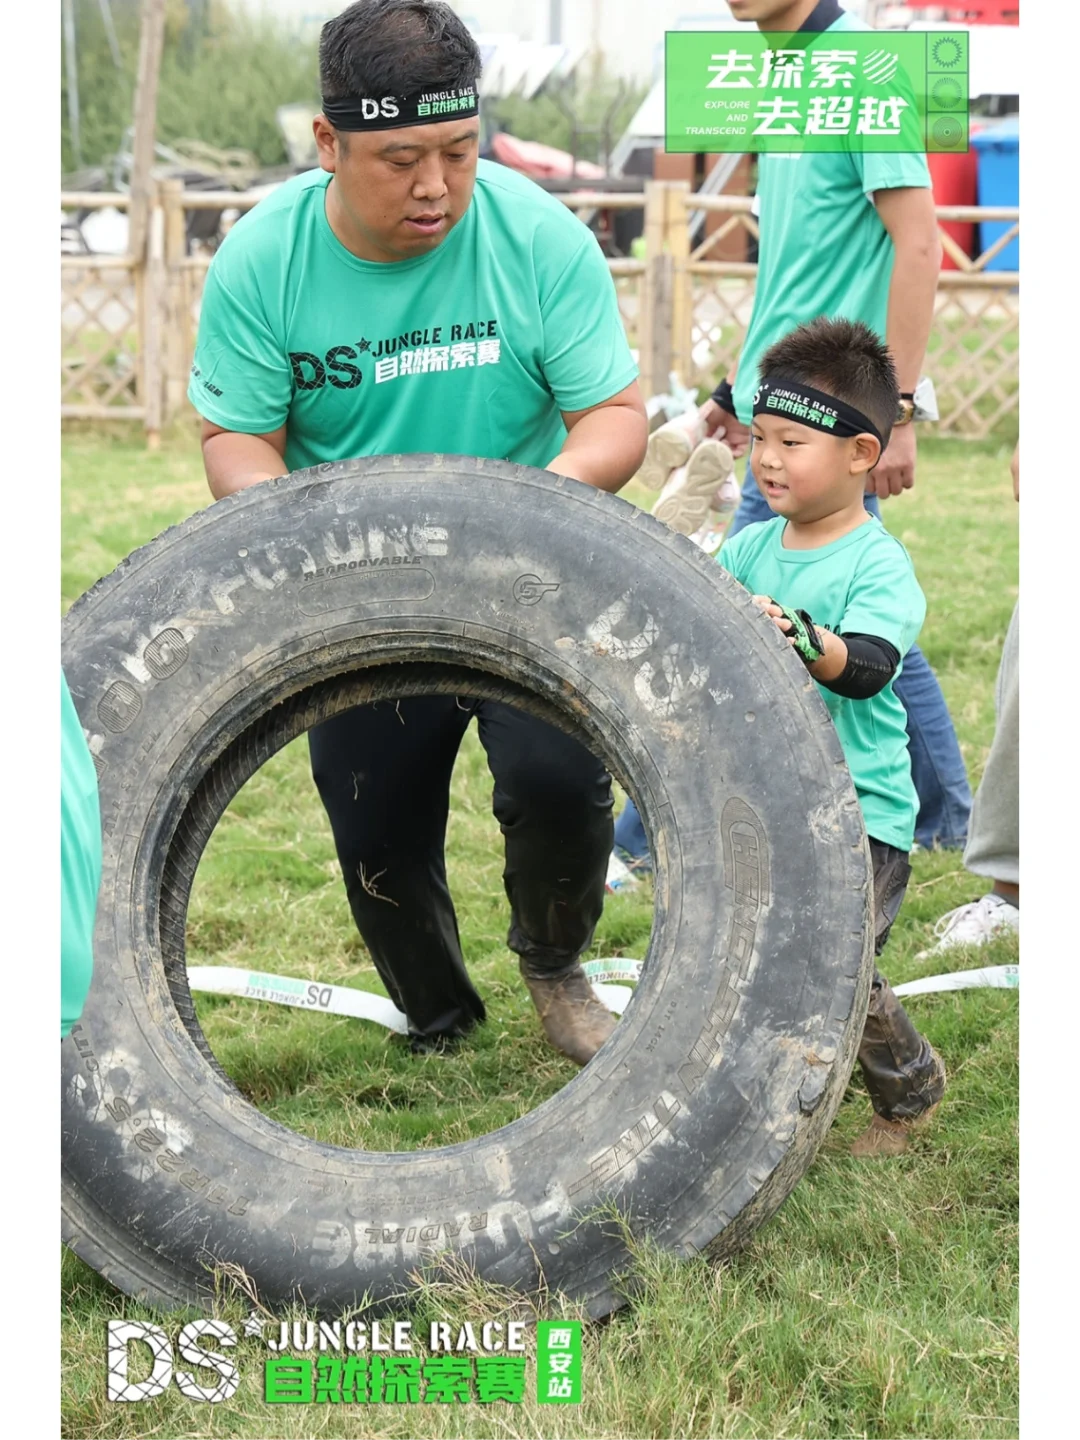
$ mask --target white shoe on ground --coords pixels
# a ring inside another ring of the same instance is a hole
[[[649,489],[658,490],[666,483],[672,471],[686,464],[692,451],[704,438],[704,423],[697,410],[688,412],[662,425],[649,436],[645,458],[635,478]]]
[[[935,926],[936,944],[918,954],[916,958],[921,959],[950,950],[961,945],[985,945],[997,935],[1008,932],[1019,933],[1019,909],[999,895],[988,893],[977,900],[956,908],[942,916]]]
[[[711,505],[725,481],[734,471],[734,461],[729,447],[721,441],[705,439],[695,448],[687,463],[672,473],[652,509],[653,515],[681,534],[692,535],[704,525]]]

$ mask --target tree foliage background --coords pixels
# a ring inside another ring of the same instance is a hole
[[[290,102],[318,102],[316,43],[311,36],[301,41],[289,27],[233,10],[219,0],[168,0],[166,30],[158,97],[158,141],[167,144],[181,138],[197,139],[222,149],[240,147],[253,152],[264,166],[284,163],[287,154],[275,118],[276,107]],[[117,70],[98,0],[73,0],[76,27],[82,166],[104,165],[116,154],[132,118],[139,43],[139,0],[110,0],[122,66]],[[66,69],[63,65],[62,96],[62,169],[65,174],[78,168],[69,121]]]
[[[253,152],[262,166],[282,165],[288,158],[275,116],[278,106],[299,102],[318,104],[317,33],[301,32],[279,21],[231,9],[226,0],[167,0],[165,40],[159,86],[157,137],[162,144],[192,138],[221,149],[237,147]],[[139,41],[139,0],[72,0],[76,33],[81,158],[76,156],[69,116],[66,55],[61,56],[62,173],[109,164],[132,121]],[[563,108],[547,93],[528,101],[519,96],[491,102],[484,107],[485,129],[502,128],[524,140],[538,140],[569,151],[574,143],[574,124],[565,109],[576,117],[578,158],[604,162],[604,143],[600,130],[606,122],[610,144],[616,143],[644,93],[642,89],[583,72],[562,94]],[[106,3],[113,20],[121,64],[117,68],[102,11]]]

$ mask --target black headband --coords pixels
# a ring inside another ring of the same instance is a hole
[[[424,91],[403,95],[389,95],[376,98],[352,96],[322,101],[322,113],[337,130],[346,132],[379,131],[410,126],[439,123],[451,118],[470,119],[478,114],[478,97],[474,85],[443,90]]]
[[[885,449],[886,441],[878,427],[862,412],[840,400],[799,381],[776,376],[760,384],[753,401],[753,415],[766,414],[782,416],[844,438],[866,433],[872,434]]]

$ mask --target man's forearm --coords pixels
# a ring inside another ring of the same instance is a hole
[[[285,473],[287,468],[279,451],[264,437],[222,430],[203,441],[204,465],[210,489],[215,500],[265,480],[277,477]]]
[[[603,407],[583,416],[568,433],[562,451],[546,468],[555,473],[569,476],[609,492],[616,492],[632,478],[639,468],[644,457],[648,439],[648,422],[644,415],[632,406],[612,405]]]
[[[897,247],[888,296],[886,341],[895,363],[901,392],[913,393],[921,374],[933,318],[940,259],[940,252],[916,245]]]

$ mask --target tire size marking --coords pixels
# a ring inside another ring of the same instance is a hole
[[[166,1147],[166,1136],[153,1124],[143,1126],[137,1118],[127,1100],[120,1096],[115,1096],[110,1100],[103,1100],[103,1107],[118,1126],[130,1123],[133,1133],[130,1141],[146,1156],[153,1155],[157,1167],[164,1173],[176,1176],[179,1184],[195,1194],[203,1194],[210,1203],[222,1206],[228,1214],[239,1217],[245,1214],[251,1202],[251,1198],[240,1194],[233,1195],[227,1186],[214,1183],[211,1178],[192,1166],[188,1160]]]
[[[709,1068],[722,1052],[722,1043],[743,995],[742,987],[749,982],[757,965],[756,935],[759,918],[771,899],[768,840],[760,818],[744,800],[733,797],[726,802],[721,817],[724,884],[733,891],[734,901],[721,980],[700,1033],[687,1060],[677,1072],[687,1094],[692,1094]]]

